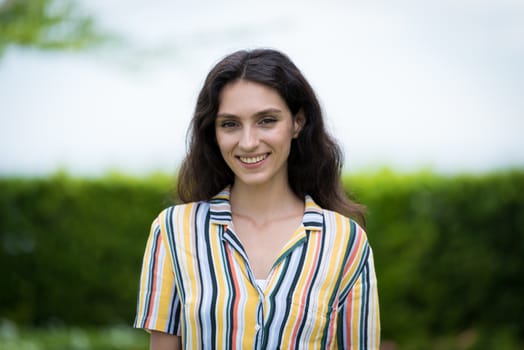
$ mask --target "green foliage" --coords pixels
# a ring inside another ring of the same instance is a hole
[[[83,49],[102,42],[105,38],[95,27],[93,19],[89,16],[80,12],[74,0],[5,0],[0,2],[0,58],[7,47],[14,45],[49,50]]]
[[[524,171],[508,171],[485,175],[444,177],[429,172],[404,175],[385,171],[354,176],[345,179],[347,190],[368,206],[367,232],[374,251],[379,285],[383,339],[403,349],[450,349],[517,348],[524,340],[524,324],[520,321],[524,310],[523,294],[524,236]],[[169,195],[175,185],[173,180],[161,175],[145,179],[135,179],[116,174],[100,179],[74,179],[62,173],[46,179],[0,178],[0,273],[3,277],[0,292],[0,315],[23,326],[99,326],[111,324],[130,324],[134,317],[139,269],[150,224],[159,211],[173,202]]]

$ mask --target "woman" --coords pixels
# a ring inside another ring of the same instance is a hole
[[[195,113],[191,123],[189,151],[179,173],[178,194],[183,203],[166,209],[154,220],[144,256],[135,326],[151,331],[151,349],[378,349],[380,328],[378,302],[372,252],[363,229],[354,220],[364,223],[363,208],[345,196],[341,182],[341,152],[336,143],[326,132],[319,103],[310,85],[288,57],[275,50],[260,49],[251,51],[238,51],[224,58],[210,72],[198,97]]]

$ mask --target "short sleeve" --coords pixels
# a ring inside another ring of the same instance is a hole
[[[181,304],[176,288],[174,271],[173,270],[172,259],[166,246],[166,241],[161,229],[160,221],[163,215],[160,215],[152,224],[151,231],[147,242],[142,265],[139,288],[137,307],[137,312],[134,324],[134,328],[142,328],[148,330],[154,330],[176,335],[181,335],[180,322],[180,312]]]
[[[341,303],[338,316],[337,335],[338,348],[343,349],[361,350],[366,349],[379,349],[380,345],[380,321],[377,282],[374,265],[373,254],[370,247],[366,245],[366,250],[365,259],[357,279]]]

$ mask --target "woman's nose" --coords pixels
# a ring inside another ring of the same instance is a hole
[[[241,137],[239,141],[239,146],[244,150],[248,151],[252,150],[256,148],[258,144],[258,137],[256,132],[257,131],[250,127],[247,127],[242,130]]]

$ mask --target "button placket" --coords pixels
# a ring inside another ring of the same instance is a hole
[[[263,331],[264,323],[264,298],[263,293],[260,297],[260,299],[259,303],[257,307],[257,318],[255,326],[256,336],[255,348],[257,349],[261,349],[263,341],[263,337],[264,333]]]

